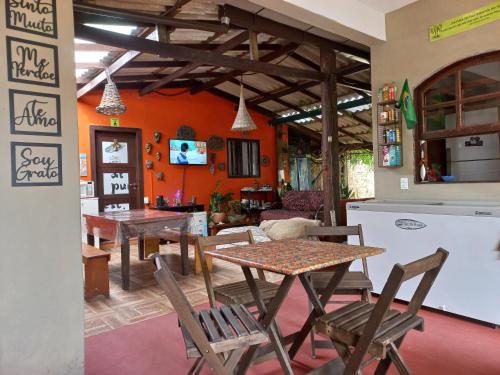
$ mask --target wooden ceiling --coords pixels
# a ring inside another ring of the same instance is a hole
[[[96,88],[101,87],[106,78],[106,68],[119,87],[137,89],[141,95],[153,95],[163,88],[175,88],[177,92],[189,92],[194,95],[205,90],[238,104],[239,84],[242,79],[248,107],[275,119],[290,114],[304,119],[288,122],[293,126],[312,137],[320,138],[321,127],[317,125],[318,116],[308,116],[308,109],[317,108],[321,100],[319,56],[320,47],[337,50],[337,93],[340,102],[365,98],[367,103],[371,94],[370,80],[369,49],[339,36],[312,33],[296,27],[292,21],[280,23],[273,20],[269,10],[261,9],[253,12],[229,5],[218,5],[221,1],[209,0],[83,0],[74,2],[76,44],[75,51],[87,52],[98,51],[108,53],[99,62],[77,62],[77,69],[87,69],[77,80],[79,97]],[[356,147],[369,147],[372,140],[370,106],[366,105],[339,111],[339,143]],[[118,35],[86,26],[88,24],[136,26],[132,36]],[[91,44],[79,42],[80,38],[99,42]],[[229,17],[229,24],[221,23],[221,17]],[[156,39],[163,43],[159,47]]]

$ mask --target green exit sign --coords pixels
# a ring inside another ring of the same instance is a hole
[[[110,121],[110,125],[113,127],[118,127],[120,126],[120,122],[118,118],[111,118]]]

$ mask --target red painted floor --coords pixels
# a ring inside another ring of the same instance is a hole
[[[426,329],[424,333],[414,331],[409,334],[403,345],[402,353],[413,374],[432,375],[500,375],[500,331],[473,323],[422,310],[421,315],[425,317]],[[185,374],[193,362],[186,359],[182,340],[177,324],[177,317],[174,313],[164,316],[128,326],[87,338],[85,342],[86,363],[86,375],[148,375]],[[307,313],[307,306],[305,293],[300,285],[294,285],[278,317],[279,323],[285,334],[298,330]],[[305,343],[293,364],[295,374],[304,374],[335,356],[334,350],[319,350],[317,360],[311,359],[309,342]],[[247,374],[282,374],[282,372],[276,359],[251,368]],[[365,374],[372,374],[376,364],[365,370]],[[392,367],[388,374],[398,374]]]

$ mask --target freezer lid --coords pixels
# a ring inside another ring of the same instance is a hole
[[[399,200],[372,200],[360,202],[349,202],[346,206],[347,210],[365,211],[388,212],[420,213],[424,214],[452,215],[461,216],[475,216],[500,218],[500,202],[456,201],[421,201]]]

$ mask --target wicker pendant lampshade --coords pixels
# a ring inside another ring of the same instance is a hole
[[[110,116],[115,115],[119,115],[123,114],[127,110],[126,106],[122,102],[116,84],[112,81],[110,76],[108,72],[106,72],[107,76],[107,82],[105,86],[102,98],[100,104],[96,109],[96,112],[102,114]]]
[[[237,131],[242,132],[249,131],[257,129],[257,127],[251,117],[247,110],[245,103],[243,91],[243,85],[241,85],[240,94],[239,106],[237,114],[231,129],[233,131]]]

